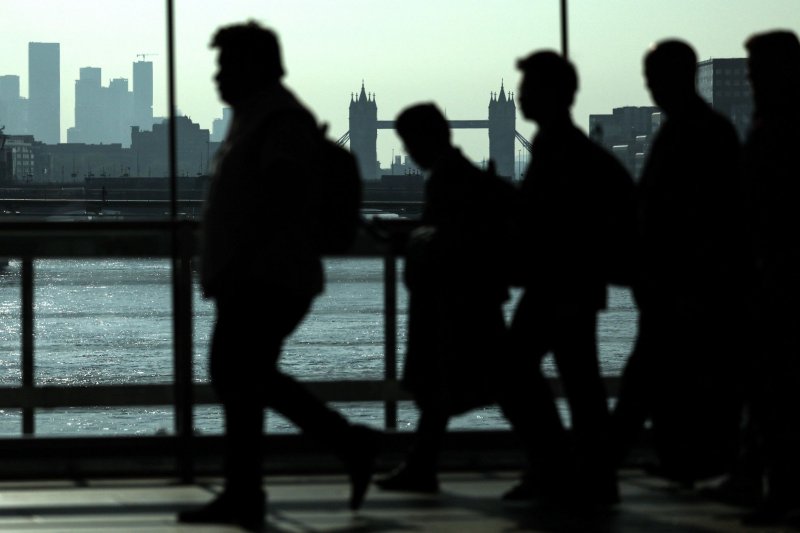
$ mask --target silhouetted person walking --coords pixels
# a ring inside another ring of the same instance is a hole
[[[754,390],[753,407],[756,423],[762,434],[767,489],[763,505],[746,521],[765,524],[787,521],[800,524],[800,412],[797,407],[800,394],[800,252],[798,233],[800,226],[800,210],[797,205],[800,198],[800,109],[797,101],[800,94],[800,43],[794,32],[776,31],[753,36],[746,42],[749,72],[755,107],[751,130],[745,144],[745,170],[752,206],[752,217],[758,259],[759,303],[759,350],[753,373]]]
[[[351,508],[359,508],[367,489],[376,452],[375,431],[350,425],[292,378],[279,371],[277,365],[284,339],[297,327],[324,286],[321,262],[312,234],[315,221],[311,173],[323,167],[320,161],[315,164],[313,155],[322,138],[313,117],[280,81],[284,73],[276,34],[252,22],[223,28],[215,34],[211,46],[219,49],[216,81],[221,98],[234,109],[233,123],[218,156],[207,199],[203,226],[201,280],[204,294],[216,302],[217,316],[210,353],[211,381],[223,405],[225,425],[225,491],[211,503],[198,510],[181,513],[178,520],[189,523],[227,523],[258,530],[264,524],[265,496],[262,487],[263,410],[266,405],[280,412],[307,433],[328,444],[345,463],[352,483]]]
[[[633,231],[633,186],[630,176],[616,160],[573,125],[570,110],[578,84],[576,71],[569,62],[554,52],[540,51],[517,62],[523,76],[518,96],[523,115],[540,126],[532,145],[530,163],[521,187],[523,210],[521,214],[523,294],[514,315],[509,333],[515,368],[509,373],[502,404],[505,414],[528,447],[532,463],[521,484],[505,495],[506,499],[536,499],[558,503],[577,502],[611,504],[618,502],[616,473],[609,454],[607,397],[598,362],[596,334],[596,314],[605,307],[609,281],[624,281],[629,241],[625,236]],[[551,390],[542,373],[541,363],[546,354],[553,354],[569,405],[575,445],[573,454]]]
[[[496,401],[497,374],[504,370],[506,328],[501,305],[508,297],[507,253],[510,236],[510,211],[516,192],[511,184],[474,166],[451,143],[449,125],[440,111],[432,104],[420,104],[404,110],[396,119],[396,128],[409,154],[420,167],[431,172],[426,183],[422,226],[412,233],[407,253],[405,277],[409,293],[409,315],[408,340],[403,383],[413,394],[420,413],[415,442],[404,463],[390,475],[376,483],[383,489],[425,492],[436,492],[438,488],[437,469],[441,444],[450,416]]]
[[[439,485],[437,477],[439,453],[449,417],[495,401],[496,376],[505,353],[505,326],[502,304],[508,297],[508,278],[501,273],[505,268],[504,254],[507,250],[509,211],[515,193],[513,185],[474,167],[450,141],[450,127],[441,112],[432,104],[419,104],[406,109],[397,117],[396,128],[409,154],[420,167],[430,171],[426,184],[422,225],[411,234],[406,258],[405,281],[409,291],[408,343],[402,384],[412,392],[420,413],[415,442],[402,465],[377,483],[382,489],[424,492],[437,492]]]
[[[638,186],[638,202],[640,237],[639,272],[633,291],[640,309],[640,327],[636,346],[624,370],[621,390],[613,417],[619,458],[624,456],[647,417],[652,418],[654,438],[662,475],[689,484],[700,478],[727,473],[737,450],[742,400],[741,370],[750,342],[753,284],[752,251],[745,227],[743,190],[740,168],[740,147],[734,127],[699,97],[695,87],[697,58],[693,49],[683,41],[671,40],[658,43],[644,58],[646,82],[653,100],[667,116],[654,140]]]

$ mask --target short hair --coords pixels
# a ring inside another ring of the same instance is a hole
[[[553,93],[560,98],[562,103],[568,106],[574,101],[574,97],[579,85],[577,72],[573,64],[556,52],[547,50],[533,53],[528,56],[517,61],[517,68],[522,71],[525,76],[532,76],[544,80],[553,89]]]
[[[658,42],[645,56],[645,68],[648,75],[656,74],[661,77],[667,77],[673,84],[685,84],[694,86],[697,68],[697,55],[691,45],[684,41],[675,39]]]
[[[402,111],[398,116],[395,122],[395,128],[397,132],[403,140],[431,139],[438,142],[449,142],[450,138],[450,132],[449,123],[434,103],[423,103],[411,106]]]
[[[791,90],[798,89],[800,85],[800,41],[795,33],[787,30],[777,30],[753,35],[744,43],[748,53],[751,78],[768,79],[772,83],[784,85]]]
[[[211,48],[219,48],[221,52],[226,52],[229,56],[245,62],[257,64],[261,67],[260,73],[268,79],[280,79],[285,73],[282,62],[279,41],[275,32],[251,20],[246,23],[226,26],[219,29],[214,35],[210,44]]]

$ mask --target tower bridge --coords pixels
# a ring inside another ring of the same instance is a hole
[[[448,120],[451,129],[487,129],[489,140],[489,157],[494,162],[497,173],[502,176],[510,177],[514,175],[514,144],[518,139],[526,150],[530,151],[530,144],[523,135],[516,131],[516,107],[512,93],[507,94],[501,82],[500,92],[491,94],[488,109],[488,119],[460,120]],[[349,107],[349,130],[338,139],[339,145],[350,141],[350,149],[358,161],[361,173],[365,180],[374,180],[379,178],[379,164],[377,158],[377,130],[394,129],[395,125],[394,120],[377,120],[377,106],[374,93],[367,94],[363,81],[359,95],[352,95]]]

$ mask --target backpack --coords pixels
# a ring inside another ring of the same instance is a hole
[[[362,183],[356,159],[351,152],[326,137],[327,125],[320,128],[320,143],[317,170],[312,178],[315,192],[315,222],[313,232],[317,249],[321,255],[346,253],[354,244],[361,221],[360,209],[362,198]]]

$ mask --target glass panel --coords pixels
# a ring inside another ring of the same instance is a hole
[[[226,104],[219,100],[212,78],[216,68],[216,52],[207,46],[218,27],[253,19],[276,31],[281,41],[287,86],[307,104],[321,123],[329,124],[328,137],[344,140],[359,159],[365,179],[365,207],[380,209],[369,203],[384,200],[422,200],[421,177],[402,178],[415,169],[390,124],[404,107],[423,101],[435,101],[451,120],[471,121],[475,129],[454,129],[454,140],[474,162],[484,165],[491,155],[487,128],[490,101],[510,100],[519,82],[515,61],[537,47],[558,48],[558,2],[509,1],[500,5],[475,0],[464,2],[381,1],[349,0],[340,2],[252,1],[228,1],[222,13],[209,2],[176,0],[178,107],[201,129],[209,129],[212,153],[226,126]],[[375,379],[383,378],[383,285],[381,260],[326,260],[327,287],[302,325],[286,342],[280,367],[302,380]],[[529,140],[533,127],[516,114],[513,104],[503,109],[511,109],[511,128],[506,133],[501,173],[518,178],[527,159],[523,146],[513,138],[516,131]],[[383,409],[381,405],[343,404],[346,415],[383,425]],[[398,365],[401,369],[405,340],[406,294],[401,282],[398,291]],[[202,381],[206,378],[207,334],[195,334],[195,373]],[[373,145],[358,140],[365,127],[358,109],[376,107],[371,131]],[[268,422],[273,430],[283,430],[280,417],[269,417]],[[404,408],[403,419],[412,427],[416,415]]]
[[[741,135],[745,135],[752,110],[746,78],[744,42],[751,34],[777,28],[800,30],[800,13],[792,0],[777,0],[766,5],[756,0],[741,0],[725,3],[723,10],[719,3],[682,0],[671,2],[638,2],[631,0],[618,0],[611,2],[594,2],[587,0],[571,0],[569,4],[570,39],[570,55],[579,72],[580,87],[573,110],[573,118],[580,127],[597,138],[625,164],[634,176],[639,175],[660,116],[648,93],[643,76],[642,60],[651,44],[669,38],[684,39],[695,48],[699,61],[707,66],[698,70],[698,87],[702,96],[719,111],[731,119]],[[610,293],[609,308],[599,319],[600,350],[604,374],[618,374],[630,350],[636,330],[636,313],[629,292],[616,289]],[[734,70],[721,89],[729,93],[713,101],[709,88],[708,69],[715,63],[721,68]],[[735,99],[735,105],[729,105],[728,96]],[[732,62],[718,60],[733,58]]]
[[[165,12],[163,0],[105,2],[101,1],[32,0],[22,3],[3,3],[4,35],[0,76],[0,126],[5,125],[6,143],[0,169],[0,206],[4,210],[46,219],[71,220],[129,217],[164,217],[164,205],[153,201],[168,198],[163,178],[166,158],[166,144],[152,129],[166,113],[166,89]],[[4,198],[18,198],[25,201],[9,204]]]
[[[211,35],[221,24],[255,18],[276,29],[282,38],[288,83],[330,128],[329,135],[339,138],[352,128],[344,109],[354,100],[378,103],[377,119],[391,122],[400,110],[413,102],[435,100],[452,120],[486,121],[489,101],[510,97],[518,82],[514,60],[537,46],[557,47],[557,4],[516,0],[499,7],[480,1],[449,3],[347,1],[336,3],[229,1],[221,15],[216,2],[177,1],[177,68],[179,211],[196,217],[213,153],[225,129],[225,113],[213,87],[214,52],[207,48]],[[6,124],[0,200],[7,213],[59,220],[163,217],[167,211],[166,150],[166,66],[164,1],[33,0],[3,7],[4,43],[0,90],[0,125]],[[37,384],[60,384],[169,381],[172,364],[161,356],[171,350],[171,325],[167,262],[45,261],[36,264]],[[380,358],[382,328],[380,282],[362,296],[347,277],[331,274],[327,296],[320,299],[308,324],[337,314],[334,296],[367,298],[356,313],[372,314],[368,341],[353,352],[356,376],[381,377]],[[380,131],[373,151],[360,149],[358,155],[367,167],[368,190],[386,190],[383,175],[410,171],[401,143],[390,130]],[[197,373],[205,375],[203,364],[213,311],[195,295]],[[485,129],[455,131],[455,140],[476,163],[486,162],[490,153]],[[313,331],[300,330],[288,343],[284,364],[292,365],[292,351],[307,346],[318,350]],[[516,177],[522,170],[523,148],[512,140],[502,172]],[[529,139],[532,127],[516,119],[514,127]],[[149,282],[134,277],[141,269],[148,270]],[[131,317],[137,302],[145,316]],[[304,379],[320,377],[313,372],[298,375]],[[323,361],[330,368],[347,368],[339,365]],[[401,329],[404,304],[401,290]],[[402,354],[403,331],[398,339]],[[120,269],[107,279],[116,264]]]
[[[676,38],[687,41],[695,48],[700,62],[730,58],[746,58],[743,42],[754,33],[780,28],[800,31],[800,15],[793,0],[776,0],[767,5],[756,0],[742,0],[726,3],[723,10],[717,2],[694,2],[687,0],[663,3],[622,0],[599,3],[586,0],[571,0],[570,5],[570,54],[578,69],[581,83],[574,110],[575,121],[589,132],[591,115],[611,114],[613,110],[628,106],[645,107],[654,106],[645,87],[642,63],[644,55],[651,44],[665,39]],[[732,66],[720,64],[720,68],[732,70],[727,74],[737,76],[723,81],[729,83],[726,90],[738,92],[743,102],[747,100],[745,65],[739,63]],[[738,114],[743,120],[747,113],[740,109],[735,110],[714,105],[736,122]],[[698,72],[698,85],[704,85],[704,72]],[[624,31],[613,31],[613,39],[608,36],[614,27],[624,27]],[[636,140],[634,135],[629,141],[631,151]],[[737,124],[743,134],[746,129],[745,124]],[[633,128],[637,134],[647,134],[639,128]],[[636,171],[631,155],[631,171]]]

